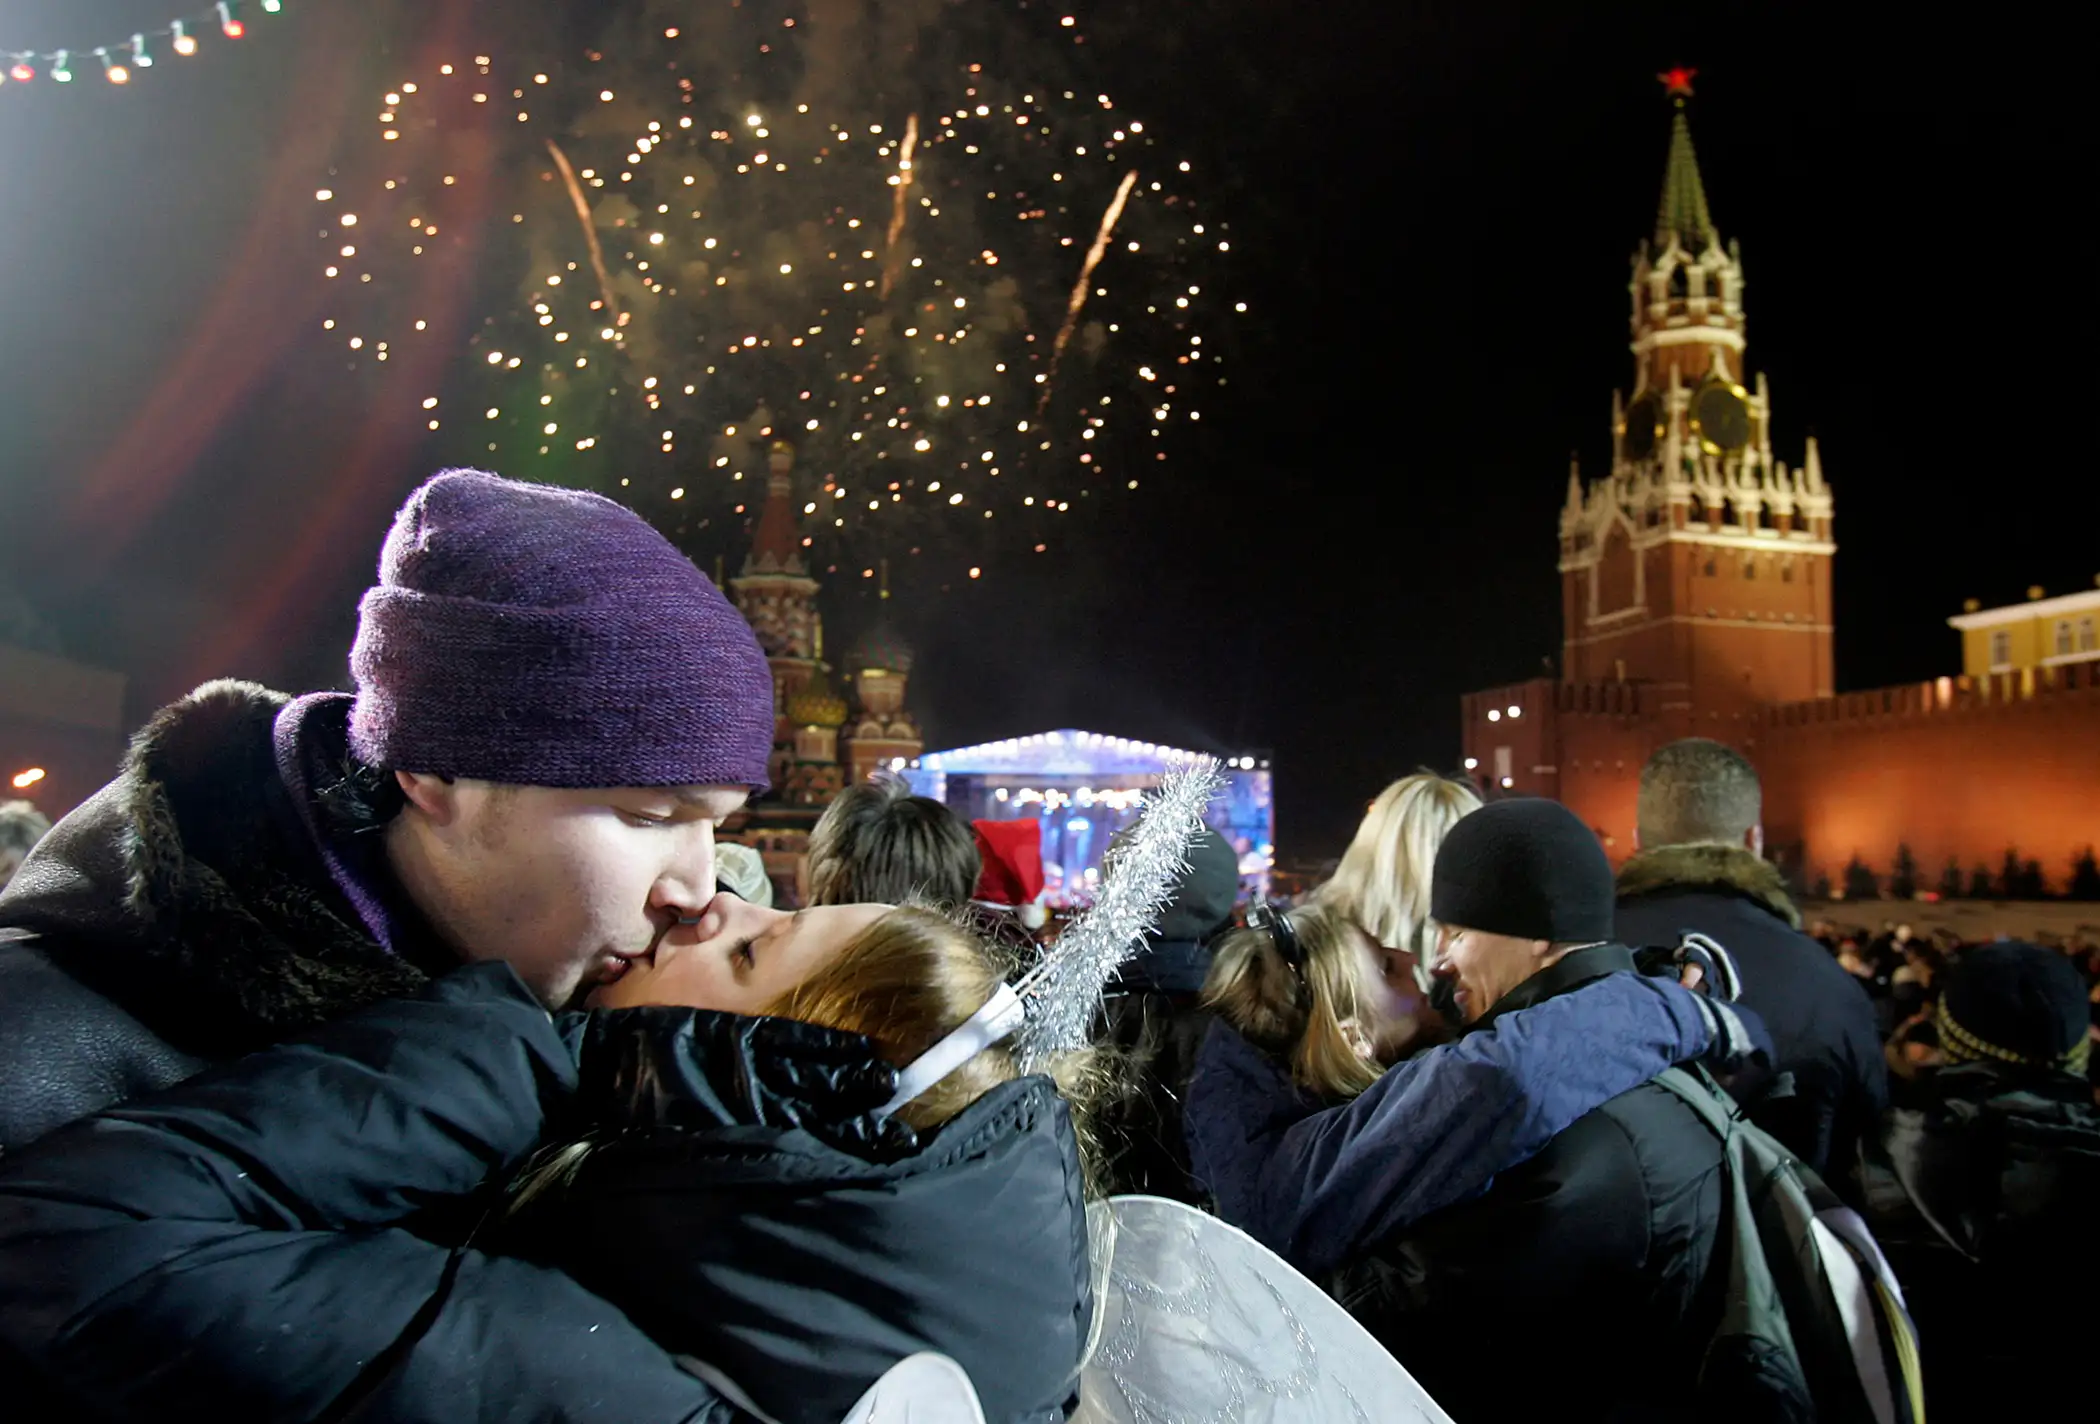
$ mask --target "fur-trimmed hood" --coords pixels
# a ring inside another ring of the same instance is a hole
[[[1802,920],[1778,868],[1743,846],[1723,843],[1698,843],[1663,847],[1636,855],[1623,866],[1618,875],[1617,896],[1622,900],[1669,891],[1715,891],[1734,894],[1758,904],[1797,931]]]
[[[331,881],[310,832],[280,772],[274,744],[275,721],[291,699],[255,684],[219,680],[160,710],[133,739],[118,777],[54,828],[0,897],[0,925],[29,930],[62,966],[185,1052],[215,1059],[238,1055],[382,998],[416,991],[428,978],[422,969],[379,945]]]

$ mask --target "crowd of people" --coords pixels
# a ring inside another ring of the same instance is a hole
[[[1899,1099],[1921,1070],[1940,1066],[1948,1061],[1942,1049],[1939,1021],[1943,989],[1949,970],[1971,951],[2010,938],[2002,935],[1983,941],[1968,940],[1946,928],[1919,933],[1910,923],[1885,922],[1878,931],[1818,919],[1810,927],[1810,933],[1864,989],[1874,1009],[1877,1028],[1887,1043],[1886,1055]],[[2100,940],[2085,930],[2062,935],[2045,931],[2033,935],[2033,944],[2060,953],[2081,981],[2088,1006],[2088,1037],[2100,1043]],[[2088,1071],[2100,1092],[2100,1059],[2088,1053]]]
[[[1957,1420],[2078,1372],[2076,1299],[2096,1262],[2086,1215],[2100,1181],[2100,1116],[2088,1078],[2096,954],[2083,945],[1931,945],[1898,927],[1871,942],[1810,927],[1763,855],[1758,775],[1736,750],[1696,738],[1660,748],[1641,775],[1638,853],[1615,872],[1593,832],[1563,807],[1418,773],[1378,793],[1333,878],[1295,906],[1242,901],[1236,856],[1215,831],[1194,834],[1149,931],[1100,994],[1052,972],[1084,932],[1047,922],[1010,842],[887,778],[846,789],[810,836],[806,904],[786,908],[756,855],[714,834],[765,782],[774,728],[772,672],[746,624],[702,573],[631,512],[597,497],[451,471],[412,494],[387,538],[351,656],[355,691],[290,697],[248,683],[212,683],[153,717],[111,784],[44,834],[0,893],[0,1384],[19,1418],[842,1420],[912,1361],[952,1360],[994,1424],[1046,1424],[1126,1396],[1096,1418],[1174,1418],[1174,1401],[1130,1396],[1130,1341],[1101,1339],[1101,1200],[1162,1196],[1223,1218],[1325,1291],[1456,1420],[1923,1419],[1924,1399]],[[1309,1338],[1296,1371],[1203,1418],[1286,1419],[1318,1370]],[[1144,823],[1109,847],[1105,875],[1157,858]],[[1094,1027],[1084,1044],[1039,1028],[1053,993]]]

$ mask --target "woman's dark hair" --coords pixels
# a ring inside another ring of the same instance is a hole
[[[981,872],[981,860],[969,828],[944,804],[912,793],[907,782],[892,776],[881,776],[843,790],[831,803],[810,834],[807,863],[809,902],[814,905],[915,902],[957,907],[971,898]]]

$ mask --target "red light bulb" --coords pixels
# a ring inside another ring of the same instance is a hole
[[[25,62],[17,62],[9,71],[10,77],[19,82],[28,82],[36,78],[36,71],[31,65]]]

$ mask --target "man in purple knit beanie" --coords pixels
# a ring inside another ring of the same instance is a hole
[[[116,779],[55,826],[0,896],[0,1151],[372,1005],[410,998],[461,965],[501,960],[549,1011],[618,976],[715,895],[714,828],[765,785],[774,724],[771,670],[746,622],[697,567],[636,514],[603,497],[461,470],[441,473],[411,493],[387,535],[350,658],[356,690],[291,697],[247,682],[215,681],[155,714],[135,738]],[[393,1390],[363,1416],[456,1417],[728,1420],[712,1394],[606,1305],[551,1269],[497,1291],[494,1267],[448,1265],[448,1240],[279,1221],[253,1247],[196,1239],[122,1346],[158,1352],[141,1381],[183,1380],[208,1336],[241,1377],[200,1386],[198,1409],[279,1417],[341,1417],[377,1369]],[[177,1306],[182,1296],[296,1244],[285,1230],[319,1235],[290,1277]],[[290,1279],[337,1304],[329,1320],[279,1318]],[[0,1321],[43,1287],[0,1277]],[[0,1392],[45,1373],[17,1368],[0,1340]],[[174,1417],[179,1392],[154,1396],[138,1417]],[[403,1326],[426,1295],[446,1308]],[[374,1151],[404,1151],[376,1121]]]
[[[350,665],[358,687],[348,715],[348,749],[360,764],[392,773],[407,805],[384,829],[386,859],[401,887],[462,958],[504,958],[551,1007],[616,976],[680,915],[697,915],[714,893],[713,827],[764,785],[774,726],[771,672],[746,622],[701,572],[632,511],[600,497],[454,470],[429,481],[401,509],[380,556],[380,584],[365,595]],[[383,904],[368,917],[382,942],[392,936]],[[359,876],[337,873],[355,896]]]

